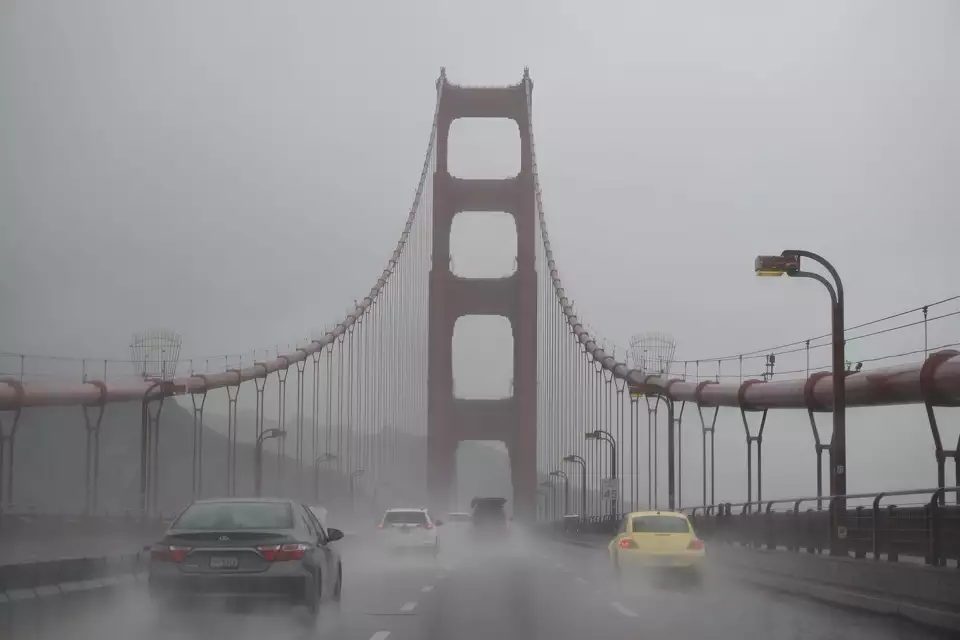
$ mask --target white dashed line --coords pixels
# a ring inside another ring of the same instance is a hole
[[[408,612],[412,611],[416,608],[417,604],[416,602],[406,602],[400,609],[401,612]]]
[[[431,592],[433,590],[433,586],[431,585],[427,585],[429,586],[424,586],[421,590],[422,592],[427,593]]]
[[[390,631],[378,631],[371,636],[370,640],[385,640],[390,635]]]
[[[619,602],[615,602],[611,605],[620,613],[628,617],[639,617],[636,613],[627,608]]]
[[[581,577],[577,577],[576,580],[581,583],[584,584],[588,584],[588,583],[585,579]]]

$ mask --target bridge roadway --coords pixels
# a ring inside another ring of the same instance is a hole
[[[232,640],[315,638],[344,640],[581,640],[585,638],[632,638],[676,640],[713,638],[814,639],[933,639],[947,636],[901,621],[842,609],[742,585],[712,564],[701,589],[646,585],[616,586],[601,551],[514,532],[512,542],[495,551],[482,551],[458,541],[451,528],[444,531],[444,550],[439,560],[385,559],[376,553],[373,534],[355,533],[340,542],[346,574],[341,608],[325,608],[315,631],[303,628],[289,612],[234,613],[218,611],[192,611],[161,619],[141,585],[108,593],[92,593],[0,607],[0,636],[28,640],[102,640],[125,639],[176,640],[228,638]]]

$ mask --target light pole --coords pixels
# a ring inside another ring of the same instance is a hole
[[[276,428],[272,428],[264,431],[257,437],[255,452],[255,492],[257,497],[262,496],[262,453],[264,440],[275,438],[284,438],[286,434],[284,430]]]
[[[550,522],[551,511],[556,511],[554,501],[554,491],[555,487],[550,481],[540,481],[539,486],[545,490],[546,503],[545,504],[545,515],[548,522]],[[554,527],[556,526],[554,522]]]
[[[355,509],[354,494],[354,490],[355,478],[356,478],[364,474],[364,469],[357,469],[350,473],[349,486],[349,491],[351,506],[351,514]]]
[[[837,270],[825,259],[817,254],[803,250],[785,250],[778,256],[758,256],[755,261],[755,271],[758,276],[780,276],[785,274],[791,277],[801,277],[816,280],[825,286],[831,296],[833,416],[833,433],[829,447],[830,460],[831,526],[831,555],[845,555],[846,551],[840,547],[845,539],[846,491],[846,448],[845,415],[846,405],[845,390],[844,343],[844,296],[842,282]],[[801,258],[807,258],[823,266],[832,278],[833,283],[817,273],[800,270]]]
[[[316,500],[319,501],[320,497],[320,464],[327,462],[332,461],[337,459],[337,454],[323,453],[316,458],[314,463],[315,473],[315,486]]]
[[[575,463],[581,465],[582,475],[581,506],[581,512],[579,518],[582,520],[587,517],[587,472],[585,459],[576,454],[570,454],[562,458],[564,462]]]
[[[604,441],[610,444],[611,448],[611,461],[610,465],[611,471],[611,479],[616,481],[617,477],[617,465],[616,467],[617,455],[616,450],[617,446],[615,438],[609,433],[603,430],[594,430],[596,431],[586,433],[584,438]],[[611,500],[611,515],[613,520],[617,520],[617,499]]]
[[[564,482],[564,504],[563,515],[565,516],[569,514],[569,478],[565,472],[561,470],[556,470],[549,473],[550,476],[563,478]]]

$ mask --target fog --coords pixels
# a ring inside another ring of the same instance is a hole
[[[960,9],[952,1],[680,2],[490,1],[482,4],[369,2],[328,5],[299,1],[261,3],[219,0],[131,3],[120,0],[11,0],[0,6],[0,351],[16,354],[124,359],[131,332],[155,326],[170,326],[185,336],[182,361],[195,369],[225,354],[275,353],[336,322],[378,276],[404,222],[429,129],[440,65],[454,83],[513,84],[527,64],[532,71],[539,166],[551,235],[565,285],[593,331],[622,354],[632,333],[665,330],[678,339],[677,360],[699,363],[701,378],[739,375],[736,363],[712,364],[717,358],[823,334],[829,328],[825,294],[816,283],[753,278],[753,256],[799,246],[827,255],[845,279],[848,326],[955,295],[952,258],[960,224],[957,220],[960,86]],[[850,491],[930,484],[935,480],[929,430],[920,406],[851,411],[849,445]],[[455,339],[456,393],[462,397],[502,397],[510,387],[509,344],[501,329],[466,321]],[[519,162],[517,131],[513,123],[459,121],[451,132],[451,170],[458,176],[503,177],[515,172]],[[767,475],[765,496],[810,493],[814,457],[809,427],[801,411],[771,414],[764,456],[779,472]],[[505,217],[494,214],[465,216],[453,231],[453,263],[458,273],[494,276],[511,272],[516,243]],[[745,475],[741,416],[724,409],[718,423],[717,498],[742,499]],[[873,367],[922,358],[922,326],[852,343],[847,357]],[[927,346],[960,343],[960,325],[954,316],[930,323]],[[210,428],[221,429],[227,402],[216,399],[208,409]],[[701,476],[695,463],[683,475],[694,502]],[[803,371],[803,353],[782,359],[777,371]],[[700,450],[696,419],[683,446]],[[945,418],[944,441],[956,441],[956,421]],[[15,356],[3,360],[2,374],[17,374]],[[818,350],[809,366],[823,366],[826,349]]]

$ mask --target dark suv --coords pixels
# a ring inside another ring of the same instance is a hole
[[[504,508],[507,499],[501,498],[478,498],[471,500],[473,532],[480,534],[504,535],[507,531],[507,518]]]

